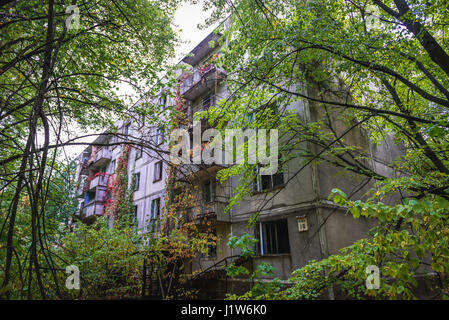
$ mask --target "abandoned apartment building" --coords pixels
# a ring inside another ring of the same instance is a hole
[[[343,210],[327,199],[332,189],[337,187],[350,194],[361,182],[355,174],[340,174],[341,169],[326,163],[312,164],[293,177],[294,173],[303,163],[302,159],[295,158],[288,163],[287,168],[272,175],[261,176],[255,184],[252,196],[247,197],[229,212],[224,212],[227,202],[239,184],[239,179],[236,175],[221,185],[214,177],[220,166],[197,167],[194,180],[199,193],[197,203],[198,213],[212,221],[218,240],[217,247],[212,249],[207,256],[199,256],[190,266],[186,266],[186,272],[218,268],[240,254],[238,250],[229,248],[226,244],[230,236],[238,236],[251,231],[259,241],[256,247],[256,256],[248,262],[253,270],[264,261],[274,267],[274,277],[288,278],[292,271],[305,265],[311,260],[319,260],[366,236],[367,232],[374,224],[364,218],[354,219]],[[118,137],[111,135],[100,135],[79,157],[78,173],[82,180],[77,191],[79,202],[78,217],[85,222],[103,214],[107,179],[105,174],[115,174],[118,159],[124,151],[124,145],[100,146],[108,141],[119,142]],[[181,62],[190,65],[189,75],[179,74],[180,93],[187,102],[189,117],[227,97],[226,72],[210,63],[211,56],[219,51],[219,47],[211,48],[208,43],[219,40],[220,34],[211,33],[196,46]],[[143,230],[159,218],[164,202],[167,160],[150,150],[144,150],[133,146],[129,152],[128,176],[135,179],[135,189],[133,199],[138,227]],[[345,139],[351,143],[361,147],[372,155],[371,167],[385,175],[393,174],[387,165],[402,153],[390,140],[379,146],[371,144],[361,130],[355,129]],[[119,121],[115,124],[123,137],[137,135],[142,129],[149,132],[155,146],[168,146],[167,139],[157,127],[146,128],[134,122]],[[300,116],[315,121],[320,115],[319,108],[306,101],[296,101],[291,106]],[[261,212],[256,227],[248,231],[248,219],[256,212]],[[274,192],[278,193],[260,209],[263,201]],[[354,196],[362,195],[366,188],[361,188]]]

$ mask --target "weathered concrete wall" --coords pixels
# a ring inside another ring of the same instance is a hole
[[[325,208],[323,212],[324,219],[326,220],[325,227],[328,248],[329,250],[329,254],[336,254],[342,248],[350,245],[361,238],[366,238],[370,229],[376,225],[376,221],[362,217],[354,219],[351,214],[347,214],[345,211],[340,209],[337,210]]]

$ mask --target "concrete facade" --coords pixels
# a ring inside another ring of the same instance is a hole
[[[295,158],[289,162],[287,168],[282,174],[284,182],[272,188],[257,192],[243,200],[228,213],[229,217],[223,217],[224,208],[216,203],[226,203],[240,182],[237,176],[222,184],[216,181],[215,197],[209,201],[214,208],[211,212],[216,215],[212,218],[219,240],[214,254],[206,257],[198,257],[186,270],[204,270],[218,263],[227,257],[239,255],[239,250],[229,248],[226,244],[230,236],[240,236],[249,232],[260,240],[257,256],[250,262],[253,269],[263,262],[269,263],[275,267],[275,276],[285,280],[290,276],[292,271],[305,265],[312,260],[319,260],[337,252],[342,248],[367,235],[368,230],[375,225],[375,221],[369,221],[364,218],[355,220],[343,210],[327,200],[332,188],[340,188],[349,195],[358,189],[362,182],[361,177],[327,163],[313,164],[308,165],[297,175],[297,171],[303,164],[305,159]],[[151,202],[159,197],[161,209],[164,204],[166,170],[166,159],[164,159],[163,178],[154,182],[155,163],[161,160],[159,156],[145,149],[140,158],[136,159],[136,148],[132,148],[130,155],[128,174],[140,173],[139,189],[134,193],[134,203],[137,207],[137,216],[139,228],[144,229],[148,226],[151,214]],[[390,139],[380,146],[372,145],[361,130],[356,128],[345,139],[373,156],[374,160],[366,165],[385,175],[393,174],[386,165],[402,154],[400,148]],[[215,95],[215,102],[228,96],[224,79],[225,71],[215,70],[215,75],[219,74],[221,78],[197,82],[192,82],[183,88],[189,98],[187,104],[191,115],[203,108],[204,97]],[[217,36],[213,34],[204,40],[193,50],[194,58],[186,57],[183,62],[192,63],[192,76],[220,48],[210,49],[207,43],[212,39],[216,40]],[[322,116],[323,110],[318,106],[301,101],[297,101],[290,106],[301,117],[309,121],[315,121]],[[122,146],[106,147],[111,155],[101,166],[95,168],[94,172],[103,171],[112,174],[119,157],[123,151]],[[201,192],[203,185],[215,180],[216,169],[198,169],[195,182]],[[92,198],[85,198],[85,192],[80,192],[80,215],[83,219],[89,218],[82,212]],[[133,123],[129,128],[133,134],[140,135],[157,128],[139,128]],[[251,216],[260,211],[260,221],[254,226],[248,228],[248,222]],[[81,164],[87,158],[91,158],[93,149],[89,147],[79,158]],[[350,125],[336,119],[337,130],[343,131]],[[353,194],[355,198],[359,197],[371,186],[368,184]],[[309,95],[316,96],[316,88],[304,88]],[[86,176],[92,169],[92,161],[85,170],[79,169]],[[124,131],[124,122],[118,122],[116,127]],[[307,223],[305,230],[300,230],[300,223]],[[95,191],[100,193],[104,190],[96,186]],[[111,137],[98,138],[98,143]],[[199,202],[203,194],[197,194]],[[273,200],[265,201],[275,194]]]

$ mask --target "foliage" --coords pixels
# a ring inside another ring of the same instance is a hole
[[[5,259],[2,264],[1,277],[2,297],[8,298],[12,295],[30,298],[36,297],[35,285],[39,288],[38,297],[46,299],[48,286],[56,288],[49,295],[59,295],[56,271],[51,252],[52,245],[47,238],[49,215],[58,210],[49,206],[49,181],[53,180],[55,160],[62,161],[61,148],[80,144],[92,135],[83,134],[84,130],[108,130],[115,120],[129,117],[129,98],[135,99],[135,95],[122,95],[119,89],[125,85],[138,95],[144,97],[150,84],[157,88],[159,72],[168,67],[167,59],[173,52],[177,37],[170,25],[179,0],[156,1],[148,0],[126,1],[28,1],[4,1],[0,6],[0,56],[0,145],[0,181],[2,225],[0,231],[2,243],[0,256]],[[70,5],[75,5],[79,11],[79,25],[68,23],[77,18],[67,10]],[[15,244],[24,240],[29,241],[19,256]],[[17,223],[27,215],[29,228],[22,229]],[[21,199],[29,200],[29,211],[21,212]],[[155,107],[148,107],[147,114],[155,114]],[[13,293],[9,290],[11,286],[20,291]],[[52,278],[47,278],[45,273],[49,270]],[[25,231],[30,233],[19,239]]]
[[[107,188],[105,194],[104,214],[112,219],[117,220],[122,216],[131,214],[133,211],[133,204],[132,200],[135,180],[131,182],[131,187],[128,186],[129,177],[128,176],[128,161],[131,148],[130,144],[123,147],[123,151],[117,161],[117,165],[116,172],[108,179]]]
[[[303,158],[303,165],[288,176],[293,179],[306,167],[325,162],[362,177],[371,191],[353,200],[342,191],[334,190],[332,196],[336,204],[347,207],[354,218],[362,217],[378,220],[378,225],[368,237],[321,261],[313,261],[295,272],[291,280],[294,286],[272,296],[279,298],[319,298],[332,285],[353,298],[395,298],[407,299],[415,297],[417,278],[435,271],[437,282],[435,297],[447,296],[447,202],[449,195],[448,119],[449,93],[448,17],[443,1],[396,0],[350,1],[339,0],[319,1],[265,1],[243,0],[230,2],[210,0],[204,7],[215,9],[206,25],[233,14],[227,28],[222,28],[223,36],[219,41],[227,44],[217,62],[233,77],[228,86],[231,97],[203,115],[216,122],[223,129],[230,124],[240,127],[276,128],[287,142],[280,150],[282,167],[295,157]],[[250,194],[250,183],[254,178],[251,166],[239,165],[220,171],[220,179],[225,180],[238,174],[242,177],[240,186],[231,201],[231,207]],[[365,269],[370,265],[378,265],[383,276],[381,290],[367,290],[364,283]],[[385,146],[394,142],[403,151],[393,159],[379,159],[372,151]],[[300,106],[296,115],[288,111],[291,104]],[[261,211],[276,194],[259,206]],[[273,101],[277,107],[277,113],[271,113]]]
[[[140,294],[141,288],[142,265],[144,254],[144,244],[143,237],[138,234],[132,223],[121,220],[115,228],[110,228],[107,217],[102,217],[97,219],[93,225],[80,224],[74,232],[66,233],[55,251],[59,259],[68,265],[76,265],[80,271],[80,290],[66,290],[67,297],[92,299],[133,297]]]

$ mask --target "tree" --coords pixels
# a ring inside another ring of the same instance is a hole
[[[232,118],[234,126],[276,128],[288,141],[281,151],[281,165],[298,156],[304,159],[304,165],[293,174],[293,178],[307,166],[317,161],[325,161],[366,178],[366,185],[372,185],[363,200],[354,199],[337,189],[331,196],[336,203],[346,207],[354,217],[365,216],[379,221],[369,238],[355,243],[339,254],[318,262],[313,262],[296,272],[292,279],[294,286],[275,298],[298,298],[317,297],[333,284],[338,284],[345,293],[357,297],[413,298],[416,284],[415,276],[433,271],[437,274],[438,286],[437,297],[447,295],[447,273],[449,266],[447,220],[449,159],[448,155],[449,59],[447,43],[448,15],[445,1],[392,0],[354,1],[276,1],[243,0],[239,1],[208,1],[205,6],[215,9],[207,24],[232,14],[232,23],[223,33],[222,42],[227,43],[220,58],[222,65],[228,72],[231,97],[203,116],[223,128]],[[367,165],[365,161],[372,160],[370,153],[344,139],[354,130],[361,130],[367,134],[371,143],[380,143],[390,135],[405,148],[404,155],[394,163],[385,164],[396,176],[391,177]],[[245,179],[230,205],[238,204],[238,199],[249,193],[250,182],[254,177],[254,168],[248,164],[220,171],[222,180],[239,173]],[[304,121],[289,113],[287,106],[295,100],[302,100],[321,110],[320,118],[313,121]],[[370,290],[365,287],[366,267],[370,265],[378,265],[382,275],[390,277],[389,282],[382,278],[381,290]],[[399,196],[400,201],[391,205],[383,204],[393,195]],[[333,125],[337,119],[346,123],[344,131]],[[247,121],[246,113],[255,113],[255,120]]]
[[[116,118],[126,115],[129,106],[117,90],[120,84],[127,83],[141,96],[146,92],[145,87],[156,82],[159,73],[166,65],[166,58],[172,53],[176,38],[170,25],[178,0],[156,1],[145,0],[131,1],[65,1],[59,2],[49,1],[5,1],[1,3],[0,18],[1,39],[0,52],[0,111],[0,150],[2,213],[1,238],[6,233],[6,245],[0,249],[5,252],[1,294],[10,298],[12,277],[20,277],[22,291],[27,287],[28,298],[33,298],[32,286],[37,285],[41,298],[46,298],[47,294],[42,279],[42,268],[56,269],[48,245],[41,241],[45,233],[49,184],[54,174],[54,166],[60,147],[82,144],[81,137],[73,134],[73,127],[96,129],[109,127]],[[29,254],[19,258],[15,252],[17,230],[16,222],[20,212],[20,203],[24,196],[28,198],[30,211],[29,219],[30,231]],[[58,295],[57,276],[53,271],[53,281]],[[12,274],[13,269],[19,273]]]

